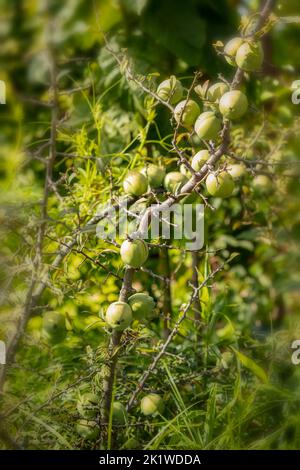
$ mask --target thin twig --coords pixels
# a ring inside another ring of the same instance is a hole
[[[189,301],[183,309],[181,314],[178,319],[168,337],[161,347],[160,350],[153,360],[151,364],[147,370],[143,374],[140,379],[136,388],[132,394],[127,404],[127,412],[134,406],[136,399],[138,395],[143,389],[148,379],[151,374],[155,369],[158,363],[162,357],[165,353],[170,343],[174,337],[177,333],[181,324],[186,317],[188,311],[195,300],[202,288],[206,286],[209,281],[214,278],[217,273],[223,269],[225,263],[215,269],[198,287],[194,289]]]

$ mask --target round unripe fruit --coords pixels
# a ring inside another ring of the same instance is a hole
[[[242,117],[246,112],[248,108],[248,100],[245,94],[238,90],[236,90],[225,93],[222,97],[219,104],[219,108],[221,113],[225,118],[232,119],[238,119]]]
[[[217,176],[212,173],[209,174],[206,179],[206,187],[209,194],[215,197],[225,198],[230,197],[234,189],[234,182],[232,177],[226,171],[222,171]]]
[[[165,177],[164,182],[164,186],[166,190],[170,192],[175,194],[176,193],[187,183],[188,179],[185,175],[180,172],[169,172]]]
[[[193,169],[197,172],[200,171],[204,164],[206,163],[210,156],[210,154],[208,150],[200,150],[200,151],[196,153],[192,159],[191,165]]]
[[[62,342],[65,338],[67,333],[65,323],[65,319],[64,315],[58,312],[48,312],[44,314],[43,319],[42,326],[43,324],[43,330],[48,339],[54,342]]]
[[[225,57],[226,61],[232,66],[236,66],[235,56],[239,48],[243,43],[243,39],[239,37],[231,39],[227,44],[226,44],[224,49]]]
[[[123,186],[125,193],[130,195],[139,196],[143,194],[147,191],[148,186],[148,182],[146,176],[141,173],[137,171],[129,171],[124,179]]]
[[[128,303],[132,309],[133,317],[140,320],[144,320],[151,316],[153,311],[155,307],[155,303],[153,298],[147,294],[141,293],[137,293],[128,298]]]
[[[233,179],[238,179],[245,175],[245,169],[244,165],[240,164],[234,164],[229,166],[228,166],[226,170],[231,175]]]
[[[120,251],[121,258],[124,264],[128,265],[131,267],[136,269],[141,267],[146,261],[148,257],[148,246],[144,241],[140,239],[134,240],[126,240],[122,243]]]
[[[221,129],[221,122],[218,118],[215,113],[211,111],[208,111],[201,114],[197,119],[195,126],[195,131],[200,139],[209,140],[216,140]]]
[[[218,82],[210,87],[208,90],[207,96],[209,100],[213,102],[217,101],[218,102],[225,93],[229,91],[229,86],[223,82]]]
[[[93,418],[96,416],[99,409],[99,400],[96,394],[88,392],[80,396],[77,402],[77,410],[80,415],[84,418]]]
[[[118,301],[113,303],[108,307],[105,318],[107,325],[116,331],[122,331],[130,325],[132,321],[132,312],[130,306],[124,302]]]
[[[243,70],[248,72],[255,71],[260,69],[263,63],[264,58],[264,54],[262,46],[260,42],[246,42],[240,46],[236,54],[236,64]]]
[[[183,126],[189,129],[193,126],[197,118],[197,117],[200,113],[200,109],[198,105],[195,101],[191,100],[184,100],[177,104],[177,105],[174,111],[175,120]]]
[[[182,98],[183,94],[183,88],[181,82],[177,80],[175,76],[171,76],[170,78],[165,80],[159,85],[157,90],[157,94],[161,99],[165,101],[169,101],[172,104],[176,104]]]
[[[82,419],[77,422],[76,427],[77,433],[83,438],[87,440],[94,441],[98,438],[99,434],[99,426],[95,422],[84,419]]]
[[[162,414],[164,409],[164,405],[163,400],[158,394],[152,393],[144,397],[141,401],[141,409],[142,413],[146,416],[150,416],[150,415],[154,416],[158,414]]]
[[[150,187],[155,189],[160,187],[162,185],[165,175],[165,169],[161,167],[152,164],[142,170],[143,174],[145,175],[148,180]]]
[[[264,175],[259,175],[255,176],[252,183],[254,188],[259,192],[262,193],[269,193],[272,189],[272,182],[270,178],[268,176]]]
[[[112,419],[113,423],[123,425],[126,423],[127,419],[127,413],[125,408],[123,404],[119,402],[114,402],[113,404],[112,415]]]

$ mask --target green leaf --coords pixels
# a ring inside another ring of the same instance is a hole
[[[34,421],[44,428],[53,435],[60,441],[63,446],[69,449],[73,449],[70,443],[52,426],[47,423],[41,419],[24,410],[22,410],[25,415],[30,419]]]
[[[231,349],[233,350],[238,358],[242,365],[248,369],[258,378],[264,383],[268,383],[268,378],[266,372],[255,362],[250,358],[239,351],[232,347]]]
[[[195,7],[192,3],[188,9],[184,3],[176,2],[176,7],[175,9],[173,0],[166,0],[163,2],[151,2],[146,8],[143,13],[143,26],[146,32],[159,44],[166,48],[176,56],[182,59],[190,65],[198,64],[200,52],[206,41],[206,32],[205,23],[199,15]],[[188,29],[185,25],[189,25]]]

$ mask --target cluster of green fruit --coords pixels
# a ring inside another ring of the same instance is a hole
[[[183,174],[177,171],[171,172],[167,174],[165,168],[152,164],[139,171],[137,170],[129,171],[126,176],[123,183],[123,187],[126,194],[137,196],[140,196],[146,193],[149,186],[152,189],[157,189],[161,187],[170,192],[175,193],[188,181],[188,178]]]
[[[100,400],[97,394],[88,392],[80,396],[77,402],[77,411],[81,417],[78,421],[76,427],[78,434],[85,439],[93,441],[97,439],[99,435],[99,426],[97,422],[97,418],[99,414],[99,404]],[[115,401],[112,408],[112,420],[113,424],[125,425],[127,421],[127,413],[125,408],[123,404],[119,402]]]
[[[105,319],[107,325],[115,331],[122,331],[128,327],[129,327],[133,319],[137,319],[141,322],[147,321],[152,316],[155,306],[155,302],[153,298],[147,294],[143,293],[136,293],[129,297],[127,302],[117,301],[110,304],[106,312]]]
[[[193,129],[199,138],[205,140],[216,140],[219,136],[222,126],[222,119],[234,120],[239,119],[248,111],[248,97],[240,90],[231,90],[226,82],[218,82],[209,87],[196,86],[195,91],[201,98],[206,109],[201,113],[200,105],[191,98],[182,100],[184,92],[182,84],[174,75],[158,85],[157,94],[159,98],[175,106],[174,115],[176,122],[189,130]],[[239,38],[234,38],[224,47],[224,54],[228,63],[247,72],[258,70],[263,64],[263,52],[261,44],[256,41]],[[234,180],[242,176],[244,169],[241,165],[232,165],[225,171],[221,171],[217,174],[209,173],[206,179],[206,187],[209,194],[216,197],[226,198],[230,196],[234,189]],[[182,172],[172,172],[165,176],[165,188],[169,191],[174,193],[182,188],[187,181],[187,173],[184,168]],[[210,157],[208,150],[202,150],[192,158],[191,166],[197,173]]]
[[[126,176],[123,182],[123,186],[125,193],[134,196],[140,196],[146,193],[149,185],[151,189],[155,189],[159,188],[162,184],[165,176],[165,169],[156,165],[152,164],[144,168],[139,171],[135,170],[129,171]]]
[[[157,94],[160,99],[175,105],[174,114],[175,120],[184,127],[190,130],[193,129],[200,139],[207,140],[217,140],[222,127],[222,118],[233,120],[239,119],[248,111],[248,97],[240,90],[231,90],[226,82],[217,82],[204,91],[201,86],[194,89],[202,99],[207,109],[201,113],[200,105],[192,99],[182,100],[184,92],[182,84],[174,75],[169,78],[158,85]],[[165,175],[165,169],[151,164],[147,169],[129,172],[124,182],[124,189],[126,193],[138,196],[144,194],[149,186],[156,189],[163,184],[165,189],[170,192],[175,194],[188,182],[188,173],[184,168],[180,171],[173,171]],[[258,70],[263,62],[263,51],[260,42],[247,40],[239,37],[228,42],[224,49],[224,54],[227,62],[248,72]],[[209,173],[206,179],[206,187],[209,194],[215,197],[225,198],[230,196],[234,189],[234,179],[240,178],[244,170],[241,165],[232,165],[230,168],[217,174]],[[202,167],[210,157],[208,150],[201,150],[192,159],[191,166],[197,173]],[[263,183],[262,178],[258,178],[258,184]]]
[[[211,86],[207,91],[206,97],[201,96],[207,109],[201,112],[200,105],[191,99],[181,101],[176,106],[174,110],[174,116],[177,123],[190,130],[193,128],[199,138],[205,140],[217,140],[222,127],[222,117],[231,120],[239,119],[248,111],[248,100],[245,94],[239,90],[230,90],[228,85],[223,82],[218,82]],[[198,87],[198,93],[202,91]]]
[[[208,89],[205,97],[202,95],[200,86],[200,96],[208,101],[208,106],[213,108],[214,111],[208,110],[200,114],[200,105],[191,99],[181,101],[183,94],[183,87],[179,80],[173,76],[163,82],[158,86],[157,93],[160,98],[175,104],[179,101],[175,108],[174,113],[175,120],[184,127],[191,129],[194,125],[194,129],[199,138],[206,140],[216,140],[221,129],[221,122],[216,111],[218,106],[221,115],[225,118],[232,120],[241,118],[246,112],[248,108],[248,101],[246,95],[238,90],[230,90],[228,85],[223,82],[219,82],[213,85]],[[224,47],[224,54],[228,63],[245,71],[249,72],[261,69],[264,57],[262,47],[260,42],[252,41],[241,38],[234,38]]]
[[[207,140],[217,140],[222,127],[222,117],[231,120],[239,119],[248,111],[248,97],[240,90],[231,90],[226,82],[219,82],[212,85],[203,93],[202,87],[196,87],[195,90],[200,96],[208,109],[201,113],[200,105],[192,99],[183,99],[184,89],[181,83],[174,75],[158,85],[157,94],[160,99],[175,105],[174,114],[175,120],[184,127],[191,130],[193,128],[200,139]],[[140,171],[132,171],[127,174],[123,184],[125,193],[137,196],[144,194],[149,186],[154,189],[160,187],[164,181],[164,188],[172,193],[178,190],[187,182],[187,177],[179,172],[172,172],[165,176],[165,169],[154,165],[150,165]],[[229,64],[248,72],[259,70],[262,65],[264,57],[263,50],[260,42],[239,37],[229,41],[224,48],[224,55]],[[209,193],[213,195],[217,193],[228,195],[233,184],[228,174],[222,173],[217,178],[213,175],[209,175],[207,184]],[[202,155],[197,155],[198,163],[203,159],[205,150]],[[193,167],[197,172],[202,167],[196,163]],[[227,189],[223,191],[220,186]]]
[[[252,72],[256,71],[260,69],[263,63],[264,58],[264,54],[263,49],[260,42],[252,39],[248,39],[237,37],[231,40],[226,44],[224,48],[224,52],[225,58],[228,63],[234,67],[238,67],[243,70],[247,72]]]
[[[242,165],[231,165],[226,171],[222,171],[217,175],[210,173],[206,180],[206,185],[208,193],[213,196],[224,198],[228,197],[232,194],[234,187],[234,179],[239,178],[244,170]],[[141,240],[138,239],[133,241],[126,241],[122,244],[121,251],[121,256],[122,260],[125,264],[134,268],[138,268],[142,266],[147,259],[148,255],[147,245]],[[163,176],[163,185],[165,190],[173,194],[178,193],[187,182],[191,176],[186,168],[182,165],[179,171],[172,171],[166,174],[164,169],[151,164],[148,168],[153,172],[158,170]],[[137,171],[132,171],[125,177],[124,186],[129,192],[129,180],[131,188],[135,187],[135,195],[146,192],[141,188],[141,176],[144,177],[142,173]],[[209,150],[199,150],[192,159],[191,164],[192,168],[197,172],[201,170],[202,166],[206,163],[210,156]]]
[[[77,421],[76,428],[79,435],[86,440],[93,441],[99,437],[99,425],[97,421],[99,414],[99,402],[100,400],[97,394],[90,392],[86,392],[80,396],[77,402],[77,411],[81,418]],[[141,412],[146,416],[155,416],[164,412],[164,405],[162,397],[155,393],[150,393],[141,399]],[[115,425],[126,425],[128,418],[126,409],[122,403],[118,401],[114,401],[112,408],[112,423]]]
[[[219,197],[224,198],[228,197],[232,194],[234,187],[234,180],[239,178],[243,175],[245,171],[242,165],[231,165],[224,171],[222,171],[217,175],[210,173],[206,180],[206,187],[209,194],[215,197]],[[166,174],[164,169],[151,164],[148,168],[152,176],[160,173],[160,180],[163,184],[165,190],[173,194],[177,194],[188,181],[191,175],[184,165],[181,164],[180,171],[172,171]],[[147,245],[141,240],[126,241],[122,244],[121,251],[121,258],[124,263],[134,268],[138,268],[142,266],[148,257]],[[132,188],[135,188],[135,195],[143,194],[145,187],[144,183],[141,184],[141,177],[144,178],[143,172],[147,170],[142,170],[142,172],[132,171],[127,175],[124,181],[124,187],[127,193],[133,194]],[[210,154],[208,150],[204,149],[196,153],[191,161],[191,166],[195,172],[199,172],[205,163],[209,160]],[[148,178],[150,186],[152,184]]]
[[[200,105],[192,99],[186,99],[179,102],[174,109],[174,117],[176,122],[189,130],[193,129],[200,139],[207,140],[217,140],[222,127],[222,117],[227,119],[234,120],[241,118],[246,112],[248,108],[248,100],[245,94],[239,90],[230,90],[228,84],[223,82],[218,82],[211,86],[203,97],[201,87],[196,87],[195,91],[200,95],[207,109],[201,112]],[[174,104],[174,99],[179,97],[183,87],[178,79],[174,84],[174,76],[160,84],[157,91],[158,96],[166,98],[169,89],[169,100],[173,97],[172,101]],[[174,93],[174,87],[177,87],[180,92]]]

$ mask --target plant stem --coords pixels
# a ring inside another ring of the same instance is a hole
[[[169,319],[172,315],[171,289],[171,286],[169,281],[171,274],[170,264],[169,251],[167,247],[163,247],[160,249],[161,267],[162,265],[161,272],[164,277],[165,277],[165,281],[162,282],[163,296],[163,304],[162,308],[163,316],[163,336],[165,340],[170,334],[169,325]]]
[[[113,392],[116,370],[121,343],[122,332],[113,332],[110,338],[108,348],[108,355],[107,372],[103,380],[103,397],[101,411],[102,438],[108,435],[108,427],[109,423]],[[119,300],[123,302],[126,302],[132,290],[132,284],[134,269],[130,268],[126,268],[120,293]]]
[[[192,284],[195,289],[197,289],[199,285],[198,276],[199,257],[199,253],[197,251],[193,251],[192,254]],[[200,301],[199,296],[196,296],[194,302],[193,306],[194,308],[194,314],[195,324],[198,330],[199,330],[201,318],[201,305]]]

